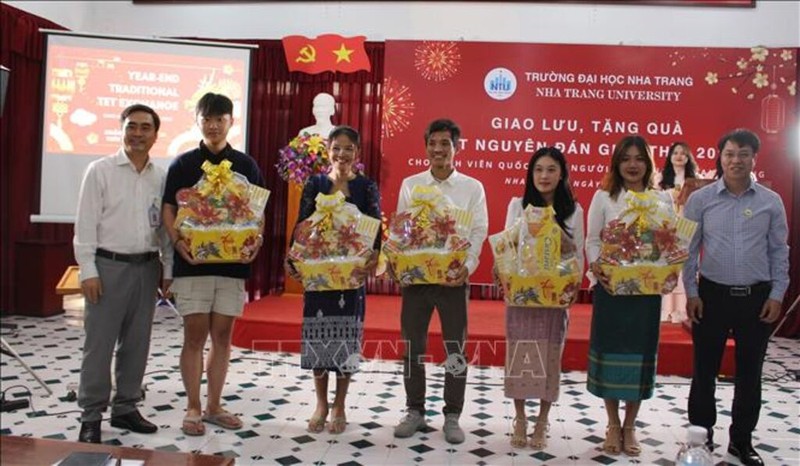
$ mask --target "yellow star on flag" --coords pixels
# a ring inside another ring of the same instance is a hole
[[[355,50],[350,50],[345,47],[344,43],[341,43],[340,49],[332,51],[336,56],[336,63],[343,62],[341,61],[351,62],[350,56]]]

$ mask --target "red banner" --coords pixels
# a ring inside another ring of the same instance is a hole
[[[797,154],[790,154],[789,129],[795,127],[796,60],[795,49],[650,47],[496,43],[404,41],[386,41],[383,117],[383,160],[381,168],[382,206],[386,213],[394,211],[402,178],[428,168],[423,137],[427,124],[436,118],[449,117],[460,125],[464,134],[456,158],[457,169],[484,182],[490,214],[490,235],[503,229],[507,206],[512,196],[522,196],[528,159],[538,147],[554,145],[562,149],[570,163],[572,187],[585,211],[607,168],[614,144],[626,134],[643,134],[652,147],[657,168],[662,168],[669,146],[677,140],[689,143],[704,177],[712,177],[718,153],[716,143],[723,134],[741,126],[755,131],[763,141],[755,169],[758,179],[768,181],[781,196],[791,216],[791,165],[797,169]],[[472,283],[491,283],[491,254],[484,246],[479,270],[472,278]]]
[[[304,36],[295,35],[283,37],[282,41],[289,70],[315,74],[327,71],[333,71],[347,73],[363,70],[371,71],[370,63],[364,47],[365,36],[345,37],[333,34],[325,34],[312,39]]]

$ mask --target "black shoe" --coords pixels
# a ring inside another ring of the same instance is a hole
[[[101,444],[101,421],[90,421],[88,422],[81,422],[81,428],[79,434],[78,441],[84,443],[92,443]]]
[[[764,464],[762,459],[752,446],[750,442],[742,442],[740,443],[730,443],[728,449],[728,453],[734,456],[745,466],[763,466]]]
[[[149,434],[157,431],[158,429],[156,425],[148,421],[142,417],[138,410],[124,415],[116,416],[111,417],[111,426],[132,431],[132,432]]]

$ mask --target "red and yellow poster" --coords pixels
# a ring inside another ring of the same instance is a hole
[[[162,122],[158,140],[150,154],[156,157],[173,157],[197,146],[202,137],[195,123],[195,104],[207,92],[223,93],[234,101],[234,124],[228,138],[237,149],[243,147],[246,118],[248,67],[247,52],[230,53],[230,58],[202,56],[167,52],[171,44],[161,45],[164,51],[142,51],[71,45],[52,45],[49,50],[45,108],[45,153],[52,154],[89,155],[100,156],[115,152],[120,146],[122,132],[119,117],[121,111],[129,105],[140,103],[148,105],[158,113]]]
[[[407,176],[428,169],[423,137],[427,123],[438,118],[451,118],[461,126],[463,134],[455,160],[459,171],[481,180],[486,190],[490,221],[489,234],[502,230],[510,198],[523,195],[527,163],[533,152],[543,146],[558,146],[567,156],[573,190],[585,211],[606,170],[616,141],[633,132],[644,136],[651,145],[657,169],[663,166],[670,144],[683,140],[690,145],[703,177],[713,177],[718,154],[716,141],[728,131],[742,127],[756,131],[763,143],[754,167],[759,180],[766,181],[781,195],[791,217],[791,166],[796,171],[799,157],[788,149],[797,124],[795,116],[797,62],[794,48],[704,48],[412,41],[386,41],[383,117],[383,158],[381,170],[381,187],[384,211],[394,211],[401,182]],[[488,246],[484,247],[478,272],[470,279],[474,283],[490,283],[492,261]]]

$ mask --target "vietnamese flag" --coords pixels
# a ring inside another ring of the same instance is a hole
[[[296,35],[283,37],[282,41],[289,71],[299,71],[311,74],[315,74],[327,71],[349,73],[361,70],[371,71],[371,66],[364,47],[365,36],[344,37],[336,34],[325,34],[314,38]]]

